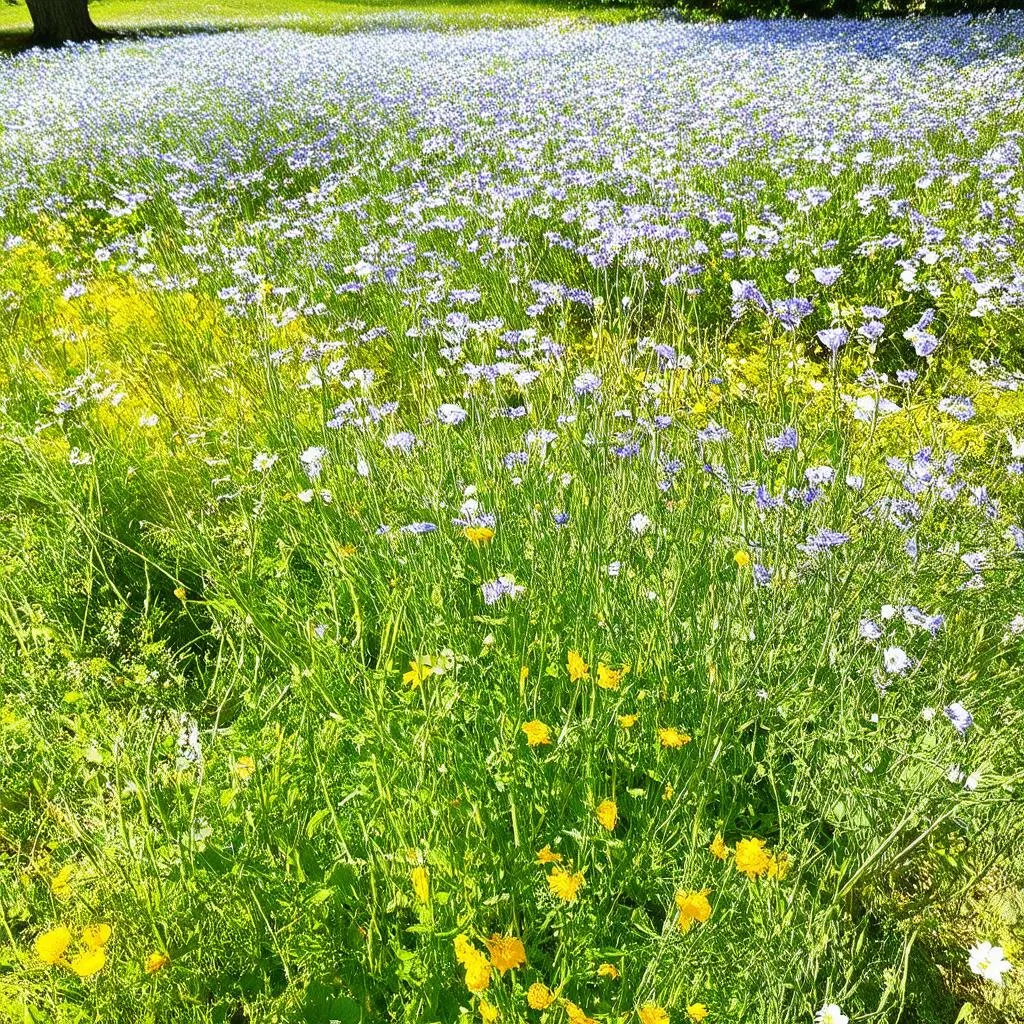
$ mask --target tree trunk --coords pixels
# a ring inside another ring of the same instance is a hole
[[[68,41],[79,42],[101,38],[101,33],[91,20],[88,9],[88,0],[26,0],[33,25],[33,43],[44,46],[58,46]]]

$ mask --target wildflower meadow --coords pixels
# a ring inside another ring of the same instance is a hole
[[[911,19],[689,23],[670,15],[612,20],[572,15],[467,25],[395,12],[338,33],[279,27],[116,40],[0,57],[0,1019],[15,1022],[534,1024],[1000,1024],[1024,1019],[1024,13]]]

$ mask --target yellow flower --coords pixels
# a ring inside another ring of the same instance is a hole
[[[167,966],[170,962],[170,958],[165,952],[159,951],[154,951],[148,955],[144,963],[144,969],[147,974],[153,974]]]
[[[722,835],[718,832],[709,847],[710,852],[717,858],[721,860],[726,860],[729,855],[729,850],[725,843]]]
[[[770,866],[770,856],[766,850],[764,841],[760,839],[744,839],[737,842],[735,850],[735,861],[737,870],[747,875],[750,880],[767,873]]]
[[[711,917],[712,909],[707,897],[707,891],[695,891],[679,890],[675,896],[675,902],[679,912],[678,927],[681,932],[687,932],[695,921],[703,924]]]
[[[705,1020],[709,1013],[708,1009],[704,1004],[696,1003],[687,1007],[687,1014],[691,1020],[699,1024]]]
[[[427,868],[422,866],[417,866],[412,869],[411,874],[411,880],[414,892],[418,900],[422,903],[427,903],[429,900],[429,873]]]
[[[539,982],[531,984],[527,992],[527,1002],[530,1008],[537,1010],[544,1010],[551,1006],[555,1000],[555,995],[547,986]]]
[[[547,845],[537,852],[537,862],[542,864],[551,863],[559,863],[563,860],[562,855],[551,850],[550,845]]]
[[[465,537],[473,544],[477,546],[485,545],[493,539],[495,532],[492,528],[485,526],[470,526],[465,528],[464,533]]]
[[[576,900],[579,890],[584,883],[583,873],[572,873],[556,865],[547,879],[550,891],[555,896],[568,903]]]
[[[497,1007],[481,998],[478,1008],[482,1019],[486,1024],[492,1024],[498,1020],[499,1016],[499,1011]]]
[[[526,723],[522,726],[522,730],[526,737],[529,746],[534,747],[542,745],[549,745],[551,742],[551,735],[549,726],[537,719]]]
[[[483,955],[478,952],[465,966],[467,989],[472,992],[481,992],[488,988],[490,981],[491,966]]]
[[[784,879],[788,873],[790,866],[790,859],[788,853],[781,852],[776,855],[770,855],[767,873],[768,877],[778,880]]]
[[[525,665],[520,667],[519,678],[520,685],[524,685],[529,676],[529,667]]]
[[[105,949],[101,946],[94,949],[87,949],[81,952],[72,959],[68,965],[73,972],[82,978],[88,978],[98,973],[103,967],[106,961]]]
[[[234,767],[234,773],[237,778],[242,781],[247,781],[255,773],[255,761],[250,755],[242,755],[236,761]]]
[[[431,674],[432,668],[429,659],[417,657],[416,659],[409,662],[410,669],[403,676],[401,681],[411,689],[414,689],[420,686],[427,677]]]
[[[495,934],[485,941],[489,953],[492,966],[502,974],[507,970],[517,968],[526,963],[526,957],[524,945],[519,938],[511,936],[503,936]]]
[[[465,965],[470,957],[475,953],[479,955],[466,935],[461,933],[454,938],[453,943],[456,960],[461,964]]]
[[[599,804],[595,810],[596,817],[601,825],[608,831],[613,831],[616,826],[617,820],[617,806],[615,802],[607,798]]]
[[[176,598],[183,602],[186,601],[187,593],[184,587],[179,586],[174,589],[173,593]]]
[[[38,936],[34,943],[35,952],[41,961],[49,965],[54,965],[61,961],[72,939],[72,934],[66,926],[61,925]]]
[[[614,690],[618,689],[623,678],[629,672],[629,667],[625,666],[618,670],[613,669],[603,663],[599,663],[597,677],[597,685],[602,688],[609,690]]]
[[[607,963],[602,963],[597,970],[598,977],[605,977],[616,981],[620,976],[620,972],[613,964]]]
[[[634,714],[624,715],[618,716],[618,724],[624,729],[630,729],[638,722],[638,715]]]
[[[569,650],[567,658],[567,666],[570,680],[574,682],[589,678],[589,667],[580,654],[574,650]]]
[[[55,896],[61,899],[68,897],[72,890],[71,881],[74,871],[74,866],[69,864],[64,867],[55,875],[51,881],[51,890]]]
[[[578,1006],[570,1001],[566,1000],[564,1006],[570,1024],[599,1024],[596,1020],[587,1016],[585,1012]]]
[[[746,568],[751,563],[751,557],[748,552],[744,550],[739,550],[734,555],[734,561],[739,568]]]
[[[679,748],[687,744],[691,741],[691,737],[681,732],[677,729],[672,727],[658,729],[658,736],[661,746],[665,748]]]
[[[102,923],[87,926],[83,929],[82,936],[82,942],[88,949],[93,950],[103,947],[109,940],[111,936],[111,928],[109,924]]]
[[[648,1004],[638,1009],[638,1015],[642,1024],[669,1024],[669,1016],[665,1009],[655,1004]]]
[[[675,791],[673,785],[669,783],[665,785],[662,795],[662,799],[666,801],[671,799],[674,795]]]

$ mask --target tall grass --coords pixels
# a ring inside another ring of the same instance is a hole
[[[1024,1012],[1018,971],[971,973],[970,949],[990,941],[1019,963],[1022,601],[1021,126],[1020,17],[870,25],[631,26],[329,36],[257,32],[26,55],[0,65],[0,345],[3,355],[0,815],[0,1004],[13,1021],[494,1021],[711,1022],[1016,1020]]]

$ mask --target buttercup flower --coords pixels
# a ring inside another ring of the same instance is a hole
[[[92,977],[102,969],[106,961],[105,949],[101,946],[96,948],[87,948],[73,957],[68,965],[73,972],[82,978]]]
[[[72,940],[72,934],[66,926],[61,925],[38,936],[33,944],[37,956],[44,964],[53,965],[61,961]]]
[[[147,956],[144,965],[144,969],[147,974],[153,974],[169,965],[170,961],[170,957],[165,952],[159,951],[154,951]]]
[[[112,932],[110,925],[102,923],[86,926],[82,932],[82,942],[89,949],[97,949],[103,947],[110,939]]]
[[[708,1017],[709,1012],[705,1004],[698,1003],[687,1006],[687,1014],[690,1020],[699,1024]]]

